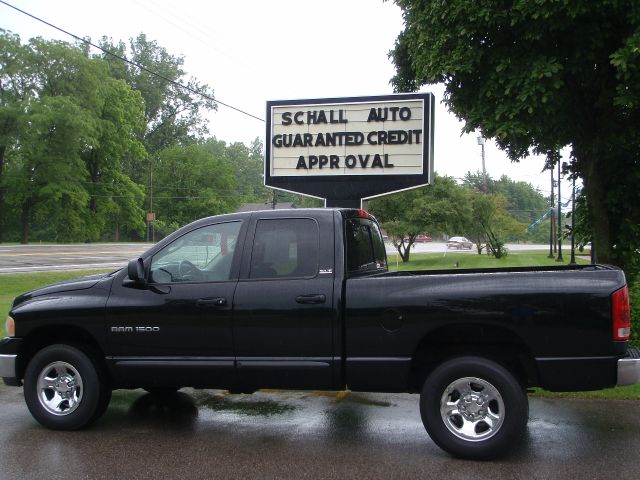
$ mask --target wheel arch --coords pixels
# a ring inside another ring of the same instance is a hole
[[[533,355],[524,339],[504,326],[490,325],[481,325],[470,323],[459,323],[438,328],[424,335],[418,343],[412,356],[410,382],[412,391],[419,391],[430,372],[445,361],[462,356],[474,356],[486,358],[502,365],[513,374],[524,387],[538,384],[538,375]]]
[[[23,339],[19,354],[16,368],[19,378],[23,378],[27,367],[34,355],[39,351],[48,346],[56,344],[61,344],[70,345],[80,349],[91,358],[106,372],[108,372],[106,365],[104,352],[98,341],[86,330],[78,326],[60,325],[47,325],[32,332]]]

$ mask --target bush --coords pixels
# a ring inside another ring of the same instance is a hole
[[[630,299],[631,309],[631,325],[632,335],[630,345],[635,348],[640,348],[640,275],[636,275],[633,279],[631,278],[628,279]]]

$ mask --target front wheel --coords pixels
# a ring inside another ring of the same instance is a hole
[[[82,350],[71,345],[57,344],[47,347],[37,352],[28,365],[25,373],[24,384],[25,401],[31,413],[37,421],[46,427],[58,430],[74,430],[82,428],[97,419],[105,410],[109,402],[111,390],[105,383],[104,375],[98,363]]]
[[[499,456],[507,452],[523,436],[528,418],[528,400],[522,387],[510,372],[497,363],[481,357],[461,357],[446,362],[435,369],[428,377],[421,392],[420,405],[421,416],[426,430],[437,445],[454,456],[471,459],[487,459]]]

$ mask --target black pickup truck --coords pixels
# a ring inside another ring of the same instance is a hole
[[[524,433],[528,417],[527,389],[536,385],[552,391],[589,390],[640,382],[640,362],[636,351],[627,350],[630,327],[628,292],[622,270],[600,265],[572,267],[407,272],[389,273],[383,240],[376,220],[361,209],[296,209],[233,214],[201,219],[176,231],[120,271],[45,287],[15,298],[7,320],[8,337],[0,342],[0,374],[7,385],[22,386],[28,408],[39,422],[52,429],[78,429],[97,419],[106,410],[113,389],[142,387],[150,391],[170,393],[182,387],[213,388],[249,393],[261,388],[314,389],[420,393],[420,412],[427,431],[437,444],[457,457],[489,458],[507,451]]]

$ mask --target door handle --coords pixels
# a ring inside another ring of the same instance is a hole
[[[209,306],[225,306],[227,303],[226,298],[222,297],[218,297],[216,298],[205,298],[199,299],[196,301],[196,305],[204,307]]]
[[[313,294],[311,295],[300,295],[296,297],[296,302],[302,304],[316,304],[325,303],[327,297],[323,294]]]

